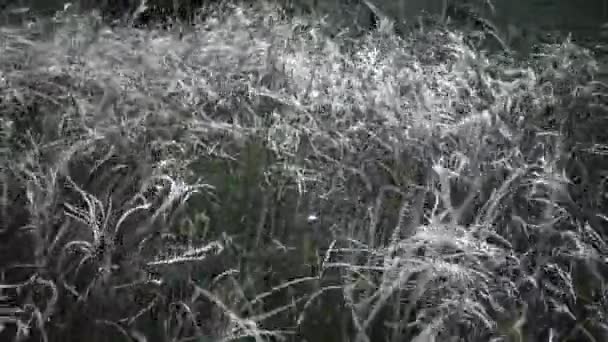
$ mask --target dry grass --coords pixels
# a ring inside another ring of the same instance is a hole
[[[104,26],[97,16],[64,13],[52,27],[1,28],[0,94],[3,192],[0,269],[7,293],[14,297],[15,340],[79,341],[94,335],[98,341],[222,341],[226,340],[427,341],[601,341],[607,337],[605,271],[607,252],[603,185],[606,137],[601,128],[607,87],[594,76],[599,73],[591,54],[569,42],[542,47],[542,52],[522,62],[505,54],[489,55],[472,49],[458,32],[432,26],[397,37],[384,24],[376,31],[354,37],[311,17],[286,18],[273,6],[243,8],[226,5],[191,29],[175,32]]]

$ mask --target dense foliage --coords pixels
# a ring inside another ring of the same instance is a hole
[[[538,45],[525,57],[471,40],[473,35],[432,17],[398,36],[387,18],[380,18],[374,30],[331,24],[316,16],[289,16],[276,5],[235,6],[226,2],[189,25],[139,28],[106,25],[99,14],[61,12],[52,20],[40,20],[19,28],[0,27],[0,179],[1,190],[0,263],[1,301],[0,340],[13,341],[445,341],[608,341],[608,244],[606,96],[600,57],[566,39]]]

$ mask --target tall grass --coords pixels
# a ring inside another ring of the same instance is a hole
[[[607,338],[605,276],[606,259],[604,166],[606,137],[602,129],[606,88],[592,54],[570,42],[540,46],[536,54],[522,61],[505,53],[489,55],[466,43],[463,34],[437,24],[395,36],[387,19],[374,32],[348,34],[311,15],[291,18],[272,5],[245,7],[226,4],[189,29],[172,30],[107,27],[98,16],[60,12],[52,31],[44,23],[1,29],[0,76],[2,194],[1,269],[3,289],[13,300],[10,322],[2,325],[7,340],[188,341],[266,340],[373,341],[600,341]]]

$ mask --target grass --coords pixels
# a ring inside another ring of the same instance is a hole
[[[59,13],[56,22],[1,29],[0,78],[2,194],[1,273],[9,314],[1,332],[8,340],[81,341],[246,341],[600,341],[608,338],[606,288],[605,144],[604,121],[606,88],[593,54],[569,41],[540,46],[527,58],[483,51],[468,44],[463,33],[436,23],[396,36],[385,19],[373,32],[340,31],[313,16],[285,17],[276,6],[224,6],[191,27],[163,30],[105,26],[95,14]]]

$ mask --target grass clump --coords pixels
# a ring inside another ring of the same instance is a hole
[[[395,36],[388,21],[364,35],[335,34],[336,29],[313,17],[288,18],[273,6],[224,6],[189,27],[178,31],[105,26],[97,16],[63,13],[50,33],[39,24],[21,28],[1,28],[0,94],[2,113],[2,276],[14,310],[3,330],[15,340],[78,341],[93,336],[98,341],[222,341],[226,340],[417,341],[558,341],[601,340],[606,337],[605,238],[606,204],[602,169],[606,140],[601,125],[605,92],[592,54],[568,41],[539,47],[539,53],[524,60],[505,54],[491,54],[471,48],[460,32],[437,25]]]

